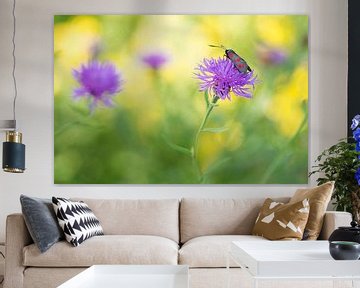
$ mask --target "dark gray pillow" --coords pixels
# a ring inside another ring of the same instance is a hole
[[[22,209],[23,216],[25,220],[26,225],[32,238],[34,242],[42,253],[46,251],[58,241],[64,238],[63,232],[58,223],[53,207],[51,199],[43,199],[25,196],[26,195],[21,195],[20,198]]]

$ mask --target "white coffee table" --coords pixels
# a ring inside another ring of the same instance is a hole
[[[355,260],[337,261],[332,258],[329,252],[329,245],[328,241],[268,241],[260,242],[248,241],[238,241],[232,242],[229,255],[240,267],[247,271],[252,280],[253,287],[258,287],[260,280],[334,280],[333,284],[339,280],[350,280],[352,287],[360,287],[360,260]]]
[[[188,266],[182,265],[94,265],[57,287],[60,288],[120,288],[189,288]]]

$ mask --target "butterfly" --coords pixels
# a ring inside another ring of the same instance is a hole
[[[237,70],[242,73],[246,73],[247,71],[251,72],[252,70],[245,60],[237,54],[234,50],[225,48],[223,45],[219,46],[213,45],[208,45],[211,47],[221,48],[225,50],[225,55],[234,65]]]

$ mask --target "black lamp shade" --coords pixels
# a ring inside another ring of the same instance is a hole
[[[21,134],[22,133],[14,132],[20,134],[20,141],[16,141],[19,140],[12,135],[14,134],[7,135],[7,139],[8,141],[4,142],[3,143],[3,158],[2,156],[3,161],[3,165],[2,166],[4,171],[14,173],[23,173],[25,169],[25,145],[21,143]],[[15,141],[10,141],[8,140],[13,140]]]
[[[25,170],[25,145],[21,143],[9,142],[3,142],[3,168],[6,172],[10,172],[21,173]]]

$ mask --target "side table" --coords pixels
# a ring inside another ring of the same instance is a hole
[[[230,258],[234,260],[242,269],[246,270],[250,281],[248,287],[252,287],[256,288],[260,287],[260,283],[264,283],[264,286],[269,287],[269,282],[276,283],[273,287],[320,287],[343,287],[360,288],[360,260],[345,260],[339,261],[332,259],[328,249],[328,241],[291,241],[241,242],[232,242],[229,253],[227,267],[229,272],[229,266]],[[227,285],[229,288],[229,279]]]
[[[114,288],[189,288],[189,268],[185,265],[94,265],[57,287],[60,288],[97,288],[99,287]]]

